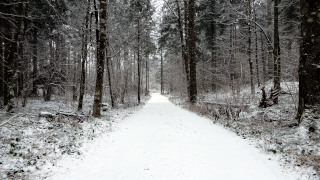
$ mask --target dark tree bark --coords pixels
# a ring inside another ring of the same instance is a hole
[[[7,112],[10,112],[14,107],[14,102],[13,100],[14,96],[15,78],[14,73],[15,75],[15,67],[14,58],[17,48],[18,35],[16,32],[13,39],[10,44],[8,41],[7,43],[8,47],[7,47],[6,51],[8,51],[6,62],[5,64],[6,68],[5,74],[6,74],[7,93],[6,96],[5,94],[6,99],[5,101],[5,105],[7,105]]]
[[[195,30],[195,21],[194,23],[195,15],[195,7],[194,9],[195,4],[195,0],[189,0],[189,14],[188,12],[189,18],[189,46],[190,66],[190,92],[189,99],[191,103],[196,103],[197,99],[197,87],[196,68],[197,63],[196,60],[196,48]]]
[[[189,99],[190,99],[190,80],[190,56],[189,51],[190,47],[189,40],[189,16],[188,1],[186,0],[184,0],[184,7],[185,13],[184,11],[184,16],[185,38],[185,54],[186,56],[184,60],[185,69],[187,85],[187,91]]]
[[[216,8],[216,0],[211,0],[211,4],[210,2],[212,12],[211,23],[211,31],[212,35],[211,46],[211,63],[212,75],[211,79],[212,85],[211,84],[213,92],[216,92],[216,78],[215,80],[216,74],[216,59],[215,55],[216,39],[216,22],[215,18]]]
[[[37,84],[38,68],[38,31],[36,25],[33,30],[33,52],[32,57],[33,69],[32,73],[33,83],[32,94],[36,96],[37,94]]]
[[[86,71],[86,63],[88,51],[87,44],[88,44],[89,28],[89,24],[90,6],[90,0],[88,0],[87,10],[85,18],[85,25],[83,33],[84,33],[83,36],[82,55],[81,70],[80,91],[79,100],[78,106],[78,111],[82,110],[83,104],[83,98],[85,93],[85,89]]]
[[[22,2],[20,2],[18,8],[18,13],[20,16],[18,19],[17,27],[18,39],[17,51],[18,51],[16,55],[17,56],[16,60],[17,80],[16,85],[17,83],[16,92],[16,97],[20,96],[22,95],[23,87],[23,83],[24,77],[23,73],[24,69],[23,66],[25,62],[24,53],[24,42],[25,34],[27,26],[25,19],[25,12],[24,14],[25,8],[25,4]]]
[[[108,56],[106,59],[106,64],[107,70],[108,80],[109,90],[111,102],[111,107],[113,108],[115,107],[115,103],[114,98],[113,89],[111,75],[111,70],[112,66],[110,60],[110,59]]]
[[[263,68],[262,81],[264,87],[267,77],[266,78],[267,74],[267,66],[265,56],[266,58],[265,53],[265,49],[264,49],[265,47],[263,39],[263,35],[261,32],[260,34],[261,50],[261,56]]]
[[[78,76],[78,64],[80,64],[81,57],[81,53],[79,56],[78,53],[75,53],[76,60],[77,58],[79,62],[79,63],[74,60],[75,61],[73,67],[73,84],[72,89],[73,97],[73,101],[76,101],[78,96],[77,93]]]
[[[187,90],[189,94],[189,86],[190,82],[189,73],[189,66],[188,57],[187,53],[186,48],[184,37],[184,33],[182,21],[181,14],[180,5],[178,0],[174,1],[176,2],[178,17],[178,23],[180,39],[181,47],[181,56],[183,60],[184,64],[185,71],[186,75],[187,84]]]
[[[255,89],[254,85],[253,76],[254,72],[253,74],[253,62],[251,56],[252,53],[251,48],[251,30],[252,32],[251,27],[252,23],[251,22],[251,0],[249,0],[248,3],[248,17],[250,18],[248,22],[248,59],[250,71],[250,80],[251,90],[251,94],[254,94]]]
[[[315,120],[319,121],[320,109],[320,10],[320,1],[312,0],[300,0],[301,10],[301,34],[302,38],[300,48],[300,56],[301,54],[299,65],[299,98],[298,119],[300,123],[306,119],[311,118],[314,122]],[[313,113],[313,116],[307,113]]]
[[[273,89],[278,95],[281,89],[280,85],[281,73],[281,66],[280,49],[279,30],[279,10],[278,6],[280,2],[280,0],[275,0],[274,3],[274,55],[274,87]],[[275,104],[278,104],[278,96],[275,96],[273,100]]]
[[[274,65],[273,58],[273,51],[272,44],[270,44],[272,41],[272,4],[273,0],[267,0],[267,23],[268,27],[267,32],[267,36],[269,40],[270,43],[268,43],[267,61],[267,65],[268,79],[272,79],[273,75],[273,63]]]
[[[4,90],[3,92],[4,86],[4,65],[3,67],[4,63],[3,48],[3,46],[0,46],[0,92],[1,96],[4,95]],[[3,41],[1,37],[0,38],[0,44],[3,44]],[[1,106],[3,104],[0,104],[0,108]]]
[[[99,117],[101,116],[101,112],[100,112],[102,100],[103,87],[104,67],[104,62],[106,55],[107,49],[106,51],[107,37],[106,31],[107,25],[107,0],[100,0],[100,19],[99,17],[100,23],[100,29],[98,47],[99,47],[98,51],[96,68],[97,68],[96,84],[94,97],[93,110],[93,116],[95,117]]]
[[[258,86],[259,88],[261,84],[260,83],[259,65],[258,52],[258,31],[256,23],[255,26],[255,30],[254,28],[255,34],[255,55],[256,69],[256,73]],[[254,6],[254,21],[257,22],[256,13],[256,9]]]
[[[161,83],[160,81],[161,85],[161,94],[164,94],[164,79],[163,74],[164,76],[163,71],[163,53],[161,48],[160,52],[161,58]]]
[[[138,88],[137,92],[138,104],[140,104],[141,98],[140,96],[141,92],[141,66],[140,68],[141,64],[140,45],[140,34],[141,36],[140,27],[140,18],[138,21],[137,31],[138,31],[137,39],[138,37],[138,43],[137,58],[138,74],[137,73],[138,83]]]
[[[13,109],[15,104],[13,100],[14,96],[14,92],[16,84],[15,84],[17,79],[16,79],[15,75],[16,71],[15,64],[15,60],[17,60],[17,56],[15,55],[19,52],[17,50],[18,46],[17,42],[20,35],[20,28],[19,24],[21,23],[22,18],[20,17],[15,17],[17,18],[14,22],[17,24],[12,25],[12,21],[10,21],[6,19],[5,21],[1,22],[5,30],[4,35],[4,61],[5,59],[4,66],[4,95],[3,93],[4,99],[4,105],[7,105],[7,112],[9,112]],[[3,10],[4,12],[9,14],[13,14],[13,5],[6,5]]]

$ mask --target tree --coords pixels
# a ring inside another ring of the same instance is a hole
[[[215,78],[216,74],[216,62],[217,64],[216,55],[216,20],[216,0],[211,0],[210,2],[210,6],[209,6],[212,12],[211,13],[211,31],[212,35],[211,40],[211,56],[212,80],[212,89],[215,93],[216,89],[216,82]]]
[[[197,99],[197,91],[196,64],[197,66],[196,57],[196,47],[195,28],[195,21],[194,23],[195,15],[195,1],[193,0],[189,0],[188,7],[188,28],[189,48],[189,52],[190,62],[189,60],[190,66],[190,89],[189,100],[191,103],[195,103]]]
[[[93,114],[91,114],[95,117],[101,116],[100,108],[101,108],[103,90],[103,86],[104,68],[104,63],[106,55],[107,49],[106,51],[107,43],[107,0],[100,0],[100,19],[99,17],[100,23],[99,40],[98,44],[99,48],[98,49],[96,69],[97,69],[96,83],[95,90],[93,108]]]
[[[85,87],[86,73],[85,64],[87,60],[88,49],[87,45],[88,43],[89,29],[89,25],[90,7],[90,0],[88,0],[87,10],[86,12],[85,21],[83,29],[83,33],[82,40],[83,38],[82,47],[82,56],[81,71],[80,90],[79,101],[78,106],[78,110],[82,110],[84,93],[85,93]]]
[[[249,0],[248,3],[248,19],[249,17],[248,24],[248,60],[250,68],[250,80],[251,90],[251,94],[254,94],[255,90],[253,78],[253,63],[251,55],[252,54],[251,47],[251,36],[252,30],[251,32],[252,24],[252,16],[251,18],[252,14],[251,9],[252,5],[251,4],[251,0]]]
[[[279,7],[280,0],[275,0],[274,3],[274,55],[274,85],[273,90],[275,95],[273,101],[276,104],[278,104],[278,96],[280,93],[281,89],[280,85],[281,75],[281,65],[280,48],[279,29]]]
[[[298,119],[300,123],[308,119],[312,121],[319,120],[320,112],[320,47],[320,2],[312,0],[300,0],[301,10],[301,34],[302,38],[300,48],[299,76],[299,98]]]

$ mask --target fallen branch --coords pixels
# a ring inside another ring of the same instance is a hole
[[[222,103],[208,102],[202,102],[206,105],[217,106],[227,107],[238,108],[247,108],[250,106],[247,104],[232,104]]]
[[[88,115],[80,114],[71,112],[67,112],[62,111],[54,113],[46,112],[41,112],[39,113],[39,117],[50,118],[52,119],[57,117],[58,115],[63,116],[76,118],[80,120],[80,119],[85,118],[90,116]]]
[[[39,117],[49,118],[53,118],[56,117],[56,114],[55,114],[48,112],[40,112],[39,115]]]
[[[17,114],[13,116],[6,121],[1,123],[0,126],[2,126],[6,124],[6,123],[10,123],[8,122],[12,120],[12,119],[21,115],[22,115],[24,114],[21,113]]]

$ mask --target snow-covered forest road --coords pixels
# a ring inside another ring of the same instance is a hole
[[[270,160],[268,156],[260,152],[245,140],[219,126],[214,124],[209,120],[175,106],[165,97],[158,94],[153,94],[151,99],[142,109],[123,121],[119,123],[116,130],[106,135],[98,141],[92,144],[90,150],[86,152],[84,158],[75,160],[65,159],[60,161],[54,175],[50,179],[55,179],[59,180],[66,179],[70,180],[91,179],[130,180],[151,180],[155,179],[168,180],[214,180],[212,179],[223,180],[239,179],[248,180],[259,180],[296,179],[297,175],[291,174],[281,167],[277,162]]]

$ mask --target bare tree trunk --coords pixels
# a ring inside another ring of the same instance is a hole
[[[161,59],[161,94],[164,94],[164,84],[163,69],[163,56],[162,47],[160,51]]]
[[[98,45],[99,49],[97,59],[97,65],[96,63],[97,69],[96,84],[94,97],[93,110],[93,117],[97,117],[101,116],[100,108],[101,108],[103,89],[103,85],[104,69],[104,61],[106,56],[107,48],[106,50],[107,38],[107,0],[100,0],[100,19],[99,17],[100,22],[100,26],[99,41]]]
[[[18,18],[18,28],[17,26],[18,32],[18,47],[17,52],[18,50],[17,57],[17,66],[16,70],[18,71],[17,74],[17,94],[16,92],[17,97],[22,95],[24,79],[23,68],[24,62],[25,64],[24,51],[24,41],[26,28],[27,26],[26,21],[24,21],[25,17],[24,9],[25,7],[24,3],[20,3],[18,9],[18,13],[21,17]]]
[[[315,121],[319,121],[320,117],[320,77],[320,37],[320,2],[313,0],[300,0],[301,10],[301,37],[302,37],[300,49],[300,56],[299,71],[299,105],[298,112],[297,116],[300,123],[308,119],[313,121],[312,124]],[[313,126],[314,130],[317,128]],[[309,127],[309,131],[312,129]]]
[[[7,106],[7,112],[9,112],[14,108],[14,104],[15,105],[13,100],[14,96],[15,77],[14,56],[16,52],[17,48],[18,33],[15,33],[13,40],[7,50],[8,52],[9,50],[8,55],[7,57],[5,66],[7,71],[5,71],[7,79],[6,83],[7,85],[7,93],[6,98],[7,98],[5,102]],[[9,46],[9,41],[8,44]]]
[[[1,36],[0,38],[0,45],[1,43],[0,48],[0,92],[1,96],[0,97],[4,95],[4,83],[5,85],[4,78],[4,65],[3,67],[5,60],[4,62],[3,49],[3,40]],[[0,104],[0,108],[2,105],[3,104]]]
[[[195,17],[195,10],[194,8],[195,4],[195,0],[189,0],[189,46],[190,66],[190,95],[189,99],[191,103],[196,103],[197,99],[197,80],[196,75],[197,77],[196,70],[196,42],[194,30],[195,25],[194,21]]]
[[[258,52],[258,36],[257,29],[257,25],[255,24],[255,53],[256,69],[256,73],[258,86],[259,88],[261,84],[260,83],[259,65]],[[256,13],[256,9],[254,6],[254,21],[256,22],[257,20],[256,15],[257,17]]]
[[[215,18],[216,6],[216,0],[211,0],[211,8],[212,12],[211,25],[212,36],[211,47],[211,58],[212,80],[211,78],[212,86],[211,84],[213,92],[216,92],[216,78],[215,80],[216,74],[216,59],[215,55],[216,37],[216,22]]]
[[[187,91],[189,99],[190,99],[190,88],[191,84],[190,79],[190,56],[189,51],[190,47],[189,40],[189,16],[188,1],[186,0],[184,0],[184,10],[185,10],[184,14],[184,18],[185,34],[185,48],[186,52],[185,54],[186,56],[184,60],[185,68],[187,88]]]
[[[37,27],[34,27],[33,32],[33,53],[32,57],[33,67],[32,77],[33,79],[33,85],[32,94],[36,96],[37,94],[37,84],[38,68],[38,54],[37,56],[38,50],[38,32]]]
[[[272,42],[272,4],[273,0],[267,0],[267,22],[268,26],[267,33],[268,39],[271,41],[268,44],[268,48],[267,59],[267,65],[268,79],[272,79],[273,75],[273,64],[274,66],[273,57],[273,51],[272,44],[269,44],[270,43]]]
[[[280,2],[280,0],[275,0],[274,3],[274,93],[275,91],[278,95],[281,89],[280,85],[281,73],[281,66],[280,51],[279,32],[279,13],[278,6]],[[276,97],[272,101],[276,104],[278,104],[278,96],[274,96]]]
[[[148,80],[149,82],[148,77],[148,61],[146,57],[146,63],[145,61],[146,65],[145,69],[146,68],[145,80],[146,78],[145,83],[145,96],[148,96],[149,92],[148,85]]]
[[[73,101],[76,101],[77,99],[77,83],[78,71],[76,59],[78,58],[78,53],[75,53],[75,58],[72,60],[74,61],[73,68],[73,84],[72,89],[73,97]],[[80,60],[80,57],[79,58]]]
[[[138,100],[138,104],[140,104],[141,98],[140,99],[141,89],[141,72],[140,67],[141,63],[140,46],[140,34],[141,36],[140,31],[140,18],[138,21],[137,31],[138,29],[138,44],[137,57],[138,55],[137,60],[138,72],[137,76],[138,80],[138,88],[137,92],[138,94],[137,93]]]
[[[180,39],[181,47],[181,56],[183,60],[184,64],[184,65],[186,76],[188,92],[189,92],[189,86],[190,82],[189,73],[189,69],[188,56],[186,51],[186,47],[183,32],[184,34],[183,28],[181,14],[180,5],[178,0],[174,1],[176,2],[178,17],[178,23]]]
[[[108,79],[109,91],[110,95],[111,103],[112,108],[116,107],[115,106],[114,98],[113,89],[111,75],[111,71],[112,65],[110,63],[110,58],[108,57],[105,59],[107,60],[106,63],[107,71]]]
[[[229,27],[229,42],[230,46],[229,53],[230,57],[229,68],[230,81],[231,87],[233,94],[235,91],[235,82],[237,79],[237,75],[236,69],[237,69],[235,56],[234,53],[234,31],[236,31],[234,22]],[[233,17],[234,16],[230,15],[230,19],[233,19]]]
[[[87,10],[85,18],[85,27],[83,33],[84,33],[83,36],[82,55],[81,71],[80,90],[79,101],[78,105],[78,109],[79,111],[82,110],[83,104],[83,98],[85,93],[86,75],[86,65],[88,50],[87,43],[88,45],[88,36],[90,36],[89,33],[89,25],[90,7],[90,0],[88,0]]]
[[[251,56],[251,0],[249,0],[248,3],[248,17],[250,18],[248,22],[248,37],[249,35],[248,40],[248,59],[250,71],[250,80],[251,90],[251,94],[254,94],[255,89],[254,85],[253,76],[254,72],[253,74],[253,64]]]

